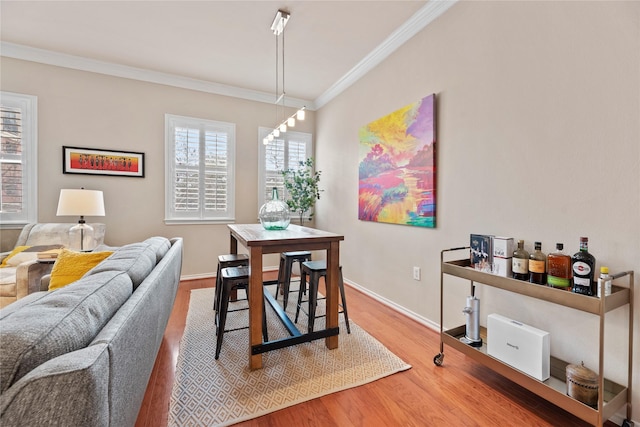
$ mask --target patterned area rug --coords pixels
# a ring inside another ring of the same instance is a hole
[[[248,369],[248,329],[225,333],[219,360],[215,360],[215,338],[214,313],[212,309],[214,289],[208,288],[192,291],[184,336],[181,341],[175,380],[170,403],[169,426],[226,426],[256,417],[331,393],[365,384],[411,367],[350,320],[351,334],[347,334],[344,318],[340,315],[339,349],[331,350],[326,349],[323,339],[263,354],[263,369],[252,371]],[[267,321],[270,340],[289,336],[267,304]],[[227,329],[244,326],[248,323],[248,310],[229,313]],[[295,316],[296,293],[292,293],[287,310],[292,320]],[[302,331],[307,323],[307,316],[301,311],[298,326]],[[246,300],[230,304],[230,309],[246,307]],[[324,328],[324,317],[316,320],[316,329]],[[317,315],[324,313],[324,301],[319,301]]]

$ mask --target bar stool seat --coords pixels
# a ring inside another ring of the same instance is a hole
[[[217,335],[215,358],[217,360],[219,356],[223,339],[224,333],[244,329],[248,329],[249,326],[225,330],[226,319],[229,312],[248,310],[248,307],[231,310],[228,309],[230,299],[232,291],[240,289],[247,290],[249,281],[249,268],[245,266],[239,267],[226,267],[221,270],[221,289],[219,303],[219,308],[215,315],[218,319],[216,327],[216,337]],[[265,306],[263,297],[263,310],[262,329],[264,341],[268,341],[268,337]]]
[[[279,294],[283,294],[283,306],[286,311],[288,302],[293,264],[297,261],[300,266],[300,270],[302,270],[302,263],[306,261],[311,261],[311,251],[293,251],[289,252],[281,252],[278,275],[278,282],[276,292],[276,301]],[[302,281],[299,290],[305,292],[307,288],[303,288]]]
[[[309,276],[308,299],[308,332],[311,333],[314,329],[314,322],[317,317],[325,317],[315,315],[318,298],[318,291],[319,281],[321,277],[326,277],[326,260],[319,261],[308,261],[302,263],[301,278],[301,287],[306,285],[307,276]],[[339,312],[344,314],[347,331],[350,335],[350,326],[348,316],[341,265],[339,268],[339,276],[338,287],[340,294],[342,311]],[[297,322],[303,301],[302,298],[303,292],[299,292],[295,318],[295,322]],[[324,297],[319,299],[325,299]]]
[[[221,270],[228,267],[249,266],[249,256],[246,254],[224,254],[218,256],[218,264],[217,269],[215,291],[215,295],[213,308],[217,313],[218,309],[219,301],[222,284]],[[217,315],[216,317],[216,323],[217,321]]]

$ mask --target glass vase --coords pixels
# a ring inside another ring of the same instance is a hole
[[[266,230],[284,230],[289,226],[290,220],[290,213],[288,205],[283,201],[279,200],[277,188],[273,186],[272,195],[272,199],[264,204],[259,211],[259,218],[262,225]]]

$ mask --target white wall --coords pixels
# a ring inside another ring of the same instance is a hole
[[[55,216],[60,188],[84,188],[104,190],[106,217],[87,218],[94,222],[103,222],[107,224],[106,244],[121,245],[155,235],[184,237],[183,276],[215,275],[218,254],[229,252],[229,234],[226,225],[164,225],[164,117],[165,113],[236,123],[236,221],[240,223],[257,223],[258,149],[258,126],[274,126],[275,109],[273,105],[80,71],[2,57],[1,90],[38,96],[38,127],[39,135],[38,158],[38,221],[43,222],[73,222],[73,218]],[[129,178],[63,174],[62,169],[62,145],[144,152],[146,165],[144,178]],[[315,113],[309,110],[306,120],[296,125],[296,130],[313,133]],[[277,260],[266,259],[266,266],[277,266]]]
[[[580,236],[588,236],[591,250],[600,265],[607,265],[615,272],[632,269],[640,273],[640,2],[459,2],[380,65],[317,113],[317,165],[323,172],[323,196],[318,207],[317,227],[345,234],[341,255],[345,278],[429,321],[439,322],[440,275],[439,262],[441,249],[468,245],[470,232],[503,235],[525,240],[530,251],[534,240],[542,240],[545,253],[553,250],[556,242],[563,242],[571,253],[577,251]],[[437,95],[437,227],[432,229],[358,221],[358,128],[432,93]],[[489,312],[498,312],[552,332],[551,353],[568,361],[597,368],[596,318],[501,291],[480,289],[483,323]],[[626,309],[612,313],[607,322],[606,372],[615,380],[626,383]],[[470,288],[465,281],[446,279],[445,326],[464,324],[462,309]],[[640,370],[635,371],[633,406],[640,407]],[[640,344],[640,310],[636,310],[634,340]],[[412,280],[412,266],[422,267],[422,281]],[[640,346],[636,344],[635,365],[640,362]],[[640,308],[640,292],[636,292],[635,304]]]

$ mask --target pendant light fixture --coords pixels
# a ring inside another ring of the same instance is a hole
[[[284,59],[285,47],[285,28],[290,18],[290,12],[283,10],[278,10],[271,25],[271,30],[275,36],[276,42],[276,98],[275,102],[276,106],[276,121],[278,121],[278,104],[282,103],[283,117],[285,109],[285,63]],[[305,120],[305,107],[301,107],[297,112],[281,121],[279,125],[275,126],[267,136],[263,139],[263,143],[267,145],[282,133],[287,132],[288,128],[294,127],[297,120]]]

